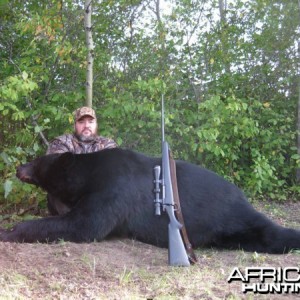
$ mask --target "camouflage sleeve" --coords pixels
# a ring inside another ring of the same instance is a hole
[[[61,153],[69,152],[70,150],[67,145],[62,142],[62,141],[58,139],[54,139],[49,145],[47,150],[46,152],[47,156],[48,154]]]
[[[117,143],[112,139],[108,138],[106,142],[105,147],[106,148],[111,149],[109,148],[114,148],[118,147]]]

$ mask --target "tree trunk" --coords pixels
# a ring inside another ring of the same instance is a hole
[[[219,11],[220,15],[221,31],[221,35],[220,37],[223,55],[222,54],[223,57],[224,67],[227,74],[229,74],[231,73],[230,68],[230,64],[228,50],[228,36],[226,27],[227,27],[226,11],[227,7],[227,1],[224,2],[224,0],[219,0]]]
[[[86,38],[86,44],[88,51],[87,58],[87,62],[86,83],[86,106],[91,107],[92,107],[93,91],[93,68],[94,52],[93,54],[94,49],[94,45],[92,35],[92,25],[91,21],[92,9],[92,3],[91,5],[92,0],[85,0],[85,15],[84,19]]]

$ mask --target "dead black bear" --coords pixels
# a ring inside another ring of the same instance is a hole
[[[161,163],[161,159],[148,157],[142,154],[122,149],[111,149],[89,154],[83,154],[75,155],[70,153],[49,155],[40,157],[29,163],[19,167],[17,175],[21,180],[41,187],[51,194],[57,205],[55,209],[60,213],[59,207],[63,207],[63,214],[21,223],[9,231],[0,230],[0,241],[35,242],[49,242],[61,239],[68,241],[79,242],[100,241],[110,235],[126,235],[144,242],[162,247],[167,247],[168,239],[168,217],[165,213],[161,216],[154,215],[153,170],[154,166]],[[244,195],[237,187],[210,171],[187,162],[177,161],[176,166],[178,181],[178,186],[183,214],[191,243],[195,247],[213,246],[223,248],[272,253],[284,253],[296,248],[300,248],[300,231],[280,227],[255,210],[248,202]]]

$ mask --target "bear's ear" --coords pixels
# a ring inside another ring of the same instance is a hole
[[[66,153],[61,154],[58,160],[59,165],[63,167],[63,168],[67,168],[69,166],[74,162],[75,158],[73,153],[69,152],[64,152]]]

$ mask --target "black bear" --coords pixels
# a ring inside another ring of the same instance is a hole
[[[0,240],[15,242],[50,242],[62,239],[66,241],[81,242],[100,241],[111,235],[125,235],[147,243],[163,247],[168,247],[168,215],[155,216],[154,212],[153,173],[154,166],[161,163],[161,158],[152,158],[133,151],[116,148],[89,154],[54,154],[40,157],[18,168],[17,175],[21,180],[41,187],[53,196],[57,203],[56,209],[57,215],[30,221],[26,221],[17,225],[12,230],[0,230]],[[223,248],[272,253],[284,253],[296,248],[300,248],[300,231],[284,228],[274,223],[252,207],[243,194],[237,187],[210,171],[195,165],[182,161],[176,161],[176,169],[181,206],[189,239],[194,247],[213,246]],[[63,214],[58,210],[63,205]]]

